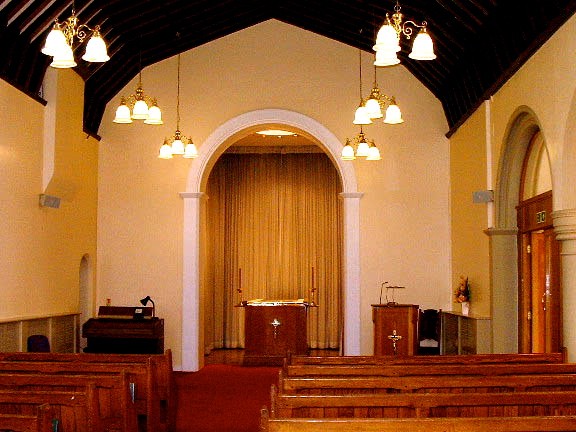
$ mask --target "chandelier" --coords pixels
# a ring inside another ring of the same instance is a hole
[[[389,124],[398,124],[403,122],[401,111],[397,104],[394,96],[389,96],[382,94],[379,88],[378,89],[376,66],[374,68],[374,80],[373,87],[369,96],[364,104],[367,116],[372,120],[378,119],[384,117],[383,122]],[[382,112],[385,108],[385,118]]]
[[[403,34],[407,39],[411,39],[415,28],[420,29],[419,33],[415,37],[409,57],[416,60],[432,60],[436,58],[434,51],[433,41],[427,31],[427,22],[423,20],[420,25],[411,20],[403,22],[403,16],[399,2],[397,1],[391,18],[387,12],[384,24],[378,32],[375,44],[373,48],[376,53],[376,58],[374,64],[377,66],[389,66],[401,63],[396,54],[400,51],[400,38]]]
[[[182,134],[179,127],[180,119],[180,54],[178,54],[177,91],[177,121],[175,134],[171,137],[165,139],[163,144],[160,149],[158,157],[162,159],[171,159],[175,155],[181,155],[185,158],[194,158],[198,157],[198,152],[196,147],[191,138],[183,135]]]
[[[346,139],[346,142],[341,154],[341,160],[348,161],[354,160],[358,157],[365,157],[366,160],[375,161],[381,159],[380,153],[373,140],[367,140],[363,131],[362,126],[360,126],[360,131],[353,139]]]
[[[115,118],[113,119],[113,123],[126,124],[132,123],[133,120],[144,120],[144,124],[159,125],[163,124],[161,109],[158,107],[156,99],[148,97],[144,92],[141,77],[141,69],[139,75],[139,81],[134,94],[127,97],[121,97],[120,105],[117,107]]]
[[[57,68],[68,68],[75,67],[77,64],[74,58],[73,49],[74,40],[76,37],[81,44],[87,36],[91,36],[86,45],[86,49],[82,59],[88,62],[107,62],[110,58],[107,53],[107,47],[100,33],[100,26],[96,25],[93,29],[85,24],[78,25],[78,20],[73,6],[71,15],[65,22],[60,22],[56,20],[51,30],[46,39],[44,47],[41,50],[42,53],[53,57],[50,66]]]

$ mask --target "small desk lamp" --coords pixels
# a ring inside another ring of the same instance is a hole
[[[146,306],[150,301],[152,304],[152,318],[156,317],[155,316],[155,306],[154,302],[150,297],[149,295],[144,298],[140,300],[141,304],[144,306]]]

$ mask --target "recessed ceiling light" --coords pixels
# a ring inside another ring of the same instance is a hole
[[[269,130],[264,130],[256,132],[258,134],[266,136],[279,136],[277,137],[284,136],[296,136],[298,135],[292,132],[278,129],[267,129]]]

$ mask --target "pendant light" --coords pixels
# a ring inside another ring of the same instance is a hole
[[[175,134],[171,137],[165,139],[163,144],[160,149],[158,157],[162,159],[171,159],[175,155],[180,155],[184,158],[188,158],[192,159],[198,157],[198,151],[191,138],[183,135],[180,130],[180,54],[178,54],[177,61],[177,103],[176,107],[177,121]]]
[[[373,48],[376,52],[376,56],[374,64],[377,66],[391,66],[400,63],[397,54],[400,50],[400,38],[402,35],[411,40],[415,28],[420,30],[414,40],[411,53],[409,54],[409,58],[417,60],[432,60],[436,58],[432,39],[427,31],[427,21],[422,21],[421,25],[411,20],[403,21],[403,15],[401,12],[401,7],[398,0],[397,1],[391,18],[387,12],[384,24],[377,33],[376,41]]]
[[[359,90],[360,100],[358,108],[356,110],[354,119],[353,123],[357,125],[367,125],[372,123],[372,120],[368,114],[368,110],[366,109],[362,95],[362,59],[361,57],[362,53],[359,48]]]

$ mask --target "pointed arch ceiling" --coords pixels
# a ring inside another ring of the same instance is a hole
[[[103,35],[109,46],[110,61],[103,64],[89,64],[81,61],[76,70],[86,82],[84,128],[87,133],[97,135],[106,104],[144,67],[269,19],[275,19],[372,53],[374,37],[387,12],[393,11],[396,0],[141,0],[86,0],[82,1],[48,0],[0,0],[0,77],[33,97],[41,97],[41,85],[50,59],[39,52],[55,18],[66,19],[71,13],[73,2],[80,22],[93,26],[100,23]],[[409,51],[405,38],[400,56],[403,65],[441,101],[450,129],[454,130],[487,98],[499,88],[576,10],[576,0],[404,0],[400,3],[406,19],[428,22],[429,31],[435,40],[437,59],[433,61],[413,61],[406,56]]]

